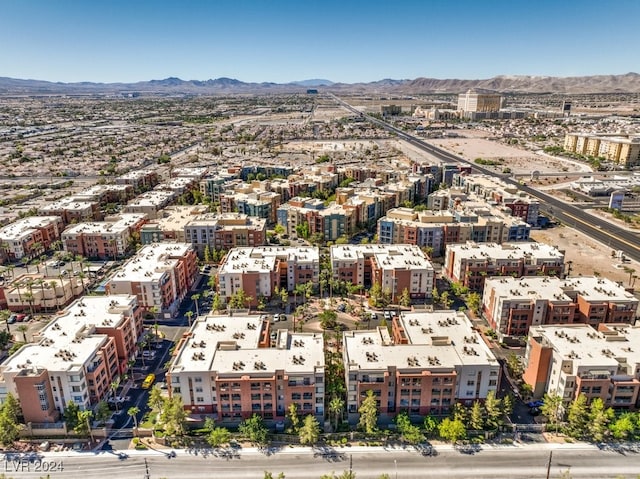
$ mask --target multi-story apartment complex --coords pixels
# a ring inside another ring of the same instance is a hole
[[[573,133],[565,135],[564,150],[570,152],[585,155],[604,158],[609,161],[625,167],[631,167],[640,165],[640,136],[602,135],[597,135],[586,133]]]
[[[345,205],[331,204],[327,208],[321,200],[296,197],[291,199],[288,203],[279,207],[277,211],[278,223],[284,227],[288,235],[297,237],[297,227],[306,223],[309,235],[318,234],[322,235],[325,241],[334,241],[343,236],[350,236],[355,230],[357,219],[355,209]]]
[[[122,210],[125,213],[139,213],[146,214],[149,219],[157,219],[161,210],[171,203],[176,197],[176,193],[169,190],[154,190],[152,191],[148,191],[131,200]]]
[[[291,404],[296,404],[300,414],[312,414],[322,423],[324,419],[324,358],[322,333],[292,333],[283,329],[274,334],[270,333],[270,323],[255,316],[208,316],[198,318],[176,347],[174,358],[167,374],[170,394],[179,394],[182,398],[185,408],[195,414],[211,414],[218,421],[239,421],[256,413],[267,420],[283,420]]]
[[[531,225],[536,225],[539,213],[539,202],[538,200],[519,190],[516,186],[510,185],[497,178],[487,175],[464,174],[456,176],[454,183],[463,189],[466,194],[473,194],[482,200],[506,207],[511,211],[512,216],[520,218]]]
[[[129,260],[108,279],[105,285],[106,293],[110,295],[117,294],[132,294],[137,296],[140,307],[149,312],[152,308],[165,317],[175,315],[181,302],[188,293],[198,274],[197,257],[192,245],[183,243],[160,243],[143,246],[134,257]]]
[[[585,395],[589,401],[595,398],[601,398],[606,406],[620,409],[637,408],[640,404],[640,353],[637,347],[640,342],[640,328],[622,324],[600,324],[596,330],[588,325],[539,325],[530,329],[525,356],[526,368],[523,380],[532,387],[534,396],[540,398],[546,393],[561,396],[565,407],[580,395]]]
[[[259,191],[254,193],[245,193],[228,191],[220,195],[220,209],[222,213],[229,213],[236,212],[245,214],[249,216],[265,219],[270,224],[275,224],[277,217],[276,212],[281,203],[281,196],[274,192]]]
[[[38,209],[38,213],[42,215],[52,215],[59,216],[63,221],[65,225],[81,222],[98,221],[102,220],[102,215],[99,203],[94,200],[79,200],[74,197],[68,197],[46,204]]]
[[[110,394],[110,383],[127,369],[127,362],[135,355],[136,341],[142,331],[143,319],[135,297],[122,295],[106,297],[85,297],[76,301],[62,314],[45,326],[35,338],[37,342],[26,344],[0,365],[0,391],[2,395],[11,393],[18,398],[26,422],[54,422],[70,402],[74,402],[82,409],[89,409]]]
[[[156,243],[162,241],[187,242],[185,234],[185,225],[197,216],[206,213],[210,208],[206,205],[196,205],[180,206],[177,205],[173,206],[168,206],[158,213],[157,218],[143,225],[140,231],[140,238],[141,244],[147,244]]]
[[[473,291],[482,292],[486,277],[497,276],[533,276],[539,274],[562,277],[564,273],[564,254],[555,247],[541,243],[518,243],[504,244],[467,242],[463,244],[453,244],[447,245],[445,255],[444,274],[452,281],[459,282]]]
[[[265,246],[260,247],[233,248],[229,251],[219,266],[217,280],[218,291],[222,300],[226,301],[241,288],[247,296],[252,298],[249,306],[256,306],[260,297],[271,298],[276,288],[284,288],[291,293],[297,284],[310,283],[317,285],[319,278],[319,248],[303,247],[285,247]]]
[[[110,203],[118,204],[122,204],[134,197],[135,193],[133,186],[124,184],[96,184],[79,192],[72,197],[80,201],[85,201],[96,202],[102,205]]]
[[[43,273],[35,274],[31,273],[22,275],[8,282],[3,282],[0,288],[0,305],[14,312],[37,312],[58,310],[67,305],[70,301],[84,293],[85,285],[89,280],[83,277],[75,276],[47,276],[47,268],[45,267]]]
[[[198,216],[189,220],[184,227],[184,233],[186,241],[191,243],[201,256],[207,245],[210,249],[227,250],[236,247],[258,246],[266,244],[266,220],[264,219],[240,213],[230,213],[214,214],[210,213]]]
[[[115,183],[121,185],[131,185],[136,191],[149,190],[159,183],[159,177],[156,170],[150,168],[148,169],[130,171],[115,178]]]
[[[11,260],[15,260],[40,254],[46,249],[50,247],[52,243],[60,239],[60,236],[63,229],[63,223],[61,218],[57,216],[32,216],[19,219],[12,223],[0,228],[0,248],[3,252],[3,256]]]
[[[391,335],[386,328],[379,327],[375,330],[356,330],[343,333],[343,355],[347,396],[347,410],[351,421],[356,421],[358,409],[368,390],[372,390],[378,402],[378,409],[382,415],[393,415],[404,410],[413,415],[446,414],[456,401],[468,404],[477,399],[484,399],[489,391],[497,391],[499,386],[500,364],[464,313],[457,311],[446,311],[403,313],[393,318]]]
[[[139,232],[146,220],[146,215],[141,213],[124,214],[108,217],[102,222],[81,223],[69,226],[62,232],[62,242],[65,250],[92,259],[115,259],[124,257],[132,247],[132,235]]]
[[[555,278],[534,276],[519,278],[508,277],[490,278],[486,279],[482,302],[482,310],[491,327],[495,329],[501,339],[506,336],[526,336],[531,327],[540,325],[582,323],[595,327],[602,323],[635,323],[639,300],[633,295],[617,284],[607,279],[596,277]]]
[[[510,241],[527,241],[529,238],[531,226],[519,219],[508,216],[498,216],[498,211],[480,210],[456,210],[451,212],[442,210],[417,212],[408,208],[394,208],[378,221],[378,242],[382,244],[404,243],[429,248],[434,256],[441,256],[444,252],[447,245],[469,241],[500,243]]]
[[[390,291],[393,302],[400,297],[406,288],[412,298],[418,299],[430,298],[435,284],[435,273],[432,265],[420,248],[414,245],[400,244],[394,245],[366,244],[364,245],[335,245],[331,247],[330,254],[333,275],[335,279],[346,281],[368,288],[377,283],[381,286],[383,291]]]

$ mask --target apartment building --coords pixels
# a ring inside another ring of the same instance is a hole
[[[497,391],[499,387],[500,365],[491,351],[463,312],[448,310],[441,311],[403,313],[393,318],[391,334],[384,328],[343,332],[343,356],[347,394],[347,410],[350,422],[355,422],[358,416],[357,412],[368,390],[372,390],[377,401],[378,411],[384,416],[391,416],[405,411],[412,415],[446,414],[456,402],[469,404],[478,399],[484,399],[489,391]]]
[[[113,296],[109,297],[87,297],[77,300],[62,314],[45,326],[35,338],[37,342],[26,344],[0,365],[0,389],[5,395],[10,393],[18,397],[26,422],[55,422],[70,402],[74,402],[83,410],[91,408],[110,394],[110,383],[127,369],[127,361],[134,356],[137,338],[142,331],[143,320],[134,296]]]
[[[463,244],[450,244],[446,247],[444,268],[443,272],[451,281],[458,282],[472,290],[479,292],[483,291],[485,279],[492,276],[534,276],[539,274],[562,277],[564,273],[564,254],[555,247],[542,243],[508,243],[502,244],[467,242]]]
[[[433,266],[418,246],[403,244],[390,245],[374,244],[364,244],[362,245],[335,245],[331,247],[330,254],[333,276],[337,280],[348,281],[355,285],[360,285],[367,289],[376,283],[380,284],[383,291],[387,290],[391,292],[392,301],[398,300],[406,288],[412,299],[422,299],[431,298],[433,288],[435,284],[435,274]]]
[[[532,387],[534,397],[541,398],[546,393],[562,397],[565,408],[581,394],[586,396],[589,401],[600,397],[606,406],[618,409],[636,409],[640,404],[640,353],[637,347],[640,342],[640,328],[623,324],[601,324],[595,329],[588,325],[540,325],[530,328],[525,356],[526,367],[523,377],[524,381]]]
[[[18,260],[24,257],[29,258],[40,254],[50,247],[52,243],[60,239],[60,236],[63,229],[63,223],[61,217],[53,216],[32,216],[19,219],[12,223],[0,228],[0,247],[3,251],[3,255],[10,260]]]
[[[457,175],[454,183],[458,186],[463,188],[466,194],[473,194],[482,200],[509,208],[512,216],[520,218],[531,225],[536,225],[539,212],[539,202],[538,200],[519,190],[516,186],[510,185],[497,178],[491,176],[471,174],[472,175]]]
[[[238,174],[220,171],[213,176],[207,177],[200,180],[199,185],[200,191],[204,197],[209,198],[212,203],[220,203],[222,194],[228,187],[229,183],[234,180],[238,180]]]
[[[587,133],[573,133],[565,135],[564,148],[565,151],[596,157],[600,157],[624,167],[631,167],[640,165],[640,136],[604,135],[599,135]]]
[[[509,241],[528,241],[531,227],[520,219],[502,215],[494,209],[484,209],[480,208],[465,210],[460,209],[452,211],[436,210],[430,210],[419,212],[409,208],[395,208],[388,211],[386,215],[378,220],[377,231],[379,244],[389,244],[404,243],[432,249],[431,254],[437,257],[443,255],[447,245],[469,241],[502,243]]]
[[[80,201],[96,202],[102,205],[110,203],[118,204],[122,204],[133,198],[135,196],[135,192],[133,186],[125,184],[97,184],[85,189],[74,195],[74,198]]]
[[[154,308],[165,318],[172,317],[177,313],[180,303],[188,293],[198,274],[197,256],[192,246],[184,243],[158,243],[144,246],[109,278],[105,285],[107,295],[120,294],[132,294],[137,296],[139,306],[147,312]]]
[[[248,297],[253,298],[249,306],[257,306],[259,297],[271,298],[276,288],[284,288],[291,293],[297,284],[310,283],[317,285],[319,278],[319,248],[305,247],[285,247],[263,246],[259,247],[234,248],[230,250],[220,264],[218,269],[217,286],[221,299],[227,302],[233,294],[242,289]]]
[[[278,223],[284,227],[288,236],[299,236],[296,228],[300,225],[306,224],[309,235],[321,234],[325,241],[334,241],[343,236],[349,236],[355,231],[357,216],[354,209],[345,205],[332,204],[326,207],[321,200],[296,197],[291,199],[288,203],[278,208],[277,213]]]
[[[46,266],[42,273],[35,274],[31,273],[19,276],[9,281],[4,281],[0,287],[0,306],[5,307],[13,312],[38,312],[59,310],[84,293],[85,288],[84,284],[88,283],[88,279],[77,276],[49,276]]]
[[[296,404],[300,414],[313,414],[321,424],[324,420],[324,396],[325,380],[323,340],[321,333],[292,333],[284,329],[271,333],[270,323],[255,316],[234,316],[207,316],[199,317],[177,345],[172,363],[167,373],[170,395],[179,394],[182,398],[186,410],[194,414],[211,414],[218,422],[237,422],[256,414],[267,420],[283,420],[291,404]]]
[[[59,216],[63,221],[65,225],[81,222],[98,221],[102,220],[102,214],[99,203],[94,200],[79,200],[74,197],[67,197],[56,201],[48,203],[38,208],[39,215],[52,215]]]
[[[228,191],[220,195],[220,212],[225,213],[238,212],[251,216],[264,219],[270,224],[275,224],[277,217],[277,210],[281,203],[281,196],[274,192],[266,192],[244,193]]]
[[[147,190],[151,189],[159,183],[159,178],[156,169],[150,169],[133,170],[126,173],[115,178],[115,183],[121,185],[131,185],[136,191]]]
[[[507,277],[495,277],[486,279],[482,302],[482,310],[491,327],[496,330],[500,339],[506,336],[526,336],[530,328],[537,325],[583,323],[595,327],[603,323],[620,323],[635,324],[639,300],[616,283],[608,279],[596,277],[577,277],[565,279],[535,276],[519,278]]]
[[[174,201],[177,196],[175,192],[168,190],[154,190],[152,191],[148,191],[138,196],[125,205],[122,211],[125,213],[131,213],[146,214],[148,219],[157,219],[160,211]]]
[[[125,213],[108,217],[102,222],[81,223],[68,226],[63,232],[61,237],[64,249],[72,253],[92,259],[116,259],[124,257],[132,248],[133,235],[139,233],[146,220],[146,215],[142,213]]]
[[[208,213],[191,218],[184,226],[184,236],[186,241],[192,244],[201,257],[207,245],[210,249],[227,250],[237,247],[247,247],[260,246],[266,243],[267,220],[241,213],[226,213],[218,214]]]
[[[185,206],[177,205],[172,206],[168,206],[158,213],[158,217],[142,226],[140,230],[140,238],[141,244],[149,244],[163,241],[180,242],[187,242],[185,232],[185,226],[193,219],[199,215],[206,213],[210,208],[206,205],[189,205]]]

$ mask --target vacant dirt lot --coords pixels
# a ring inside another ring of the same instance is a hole
[[[536,230],[531,232],[531,237],[537,241],[557,246],[561,250],[565,251],[565,263],[572,260],[571,271],[571,276],[581,275],[586,276],[591,276],[598,273],[603,277],[616,281],[622,281],[625,286],[629,286],[629,273],[625,271],[623,267],[631,268],[640,273],[640,264],[633,262],[622,264],[615,258],[611,257],[612,249],[571,228],[563,226],[558,226],[544,230]]]

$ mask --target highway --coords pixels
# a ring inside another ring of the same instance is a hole
[[[416,137],[381,120],[364,114],[344,101],[332,94],[328,95],[353,114],[361,115],[369,121],[396,134],[400,138],[408,142],[425,152],[445,162],[462,163],[470,166],[479,173],[500,178],[503,182],[517,187],[521,190],[540,201],[540,211],[553,217],[567,225],[599,241],[615,250],[622,250],[627,257],[640,262],[640,237],[635,233],[619,227],[592,215],[575,206],[564,202],[552,196],[523,184],[507,175],[499,175],[492,171]]]
[[[518,479],[545,478],[550,454],[549,444],[522,447],[502,447],[459,451],[445,445],[436,456],[423,456],[411,449],[385,450],[381,448],[338,448],[334,454],[327,455],[305,448],[285,448],[269,454],[242,450],[238,453],[217,453],[199,451],[197,455],[180,450],[173,457],[164,451],[124,451],[119,457],[118,452],[88,453],[65,457],[49,453],[30,462],[26,459],[13,456],[2,458],[2,473],[15,478],[38,478],[44,475],[35,468],[46,463],[52,479],[58,477],[69,479],[110,479],[114,477],[138,478],[239,479],[243,478],[262,479],[265,470],[272,472],[275,478],[282,471],[288,479],[319,479],[321,475],[333,472],[339,474],[351,468],[358,479],[377,479],[383,474],[404,479],[445,478],[450,479],[485,478]],[[568,472],[573,479],[636,478],[640,467],[640,455],[635,451],[603,451],[588,445],[556,445],[552,457],[549,477],[557,478]]]

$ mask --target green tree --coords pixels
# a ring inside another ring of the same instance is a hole
[[[408,288],[404,288],[402,292],[401,296],[399,300],[399,304],[404,307],[408,307],[411,306],[411,297]]]
[[[510,417],[513,412],[513,398],[512,394],[507,394],[502,400],[502,409],[503,421]]]
[[[27,325],[23,324],[21,324],[16,328],[18,332],[19,332],[22,334],[23,338],[23,342],[26,343],[28,342],[26,333],[27,333],[29,329]]]
[[[300,419],[298,413],[298,408],[297,403],[291,403],[288,408],[287,417],[291,424],[291,432],[295,434],[300,426]]]
[[[75,430],[78,423],[78,414],[80,411],[79,406],[75,402],[70,401],[64,410],[63,415],[64,422],[65,420],[67,430]]]
[[[434,287],[432,291],[432,299],[434,304],[436,304],[440,303],[440,295],[436,287]]]
[[[425,416],[423,423],[423,427],[427,436],[432,436],[437,429],[438,427],[438,420],[432,416],[428,415],[429,416]]]
[[[382,287],[380,283],[376,281],[370,289],[369,294],[369,302],[370,306],[374,307],[378,307],[382,306],[383,300],[383,294]]]
[[[93,415],[92,411],[88,410],[84,410],[82,411],[78,411],[77,416],[77,423],[73,429],[75,433],[79,436],[88,436],[90,433],[90,421]]]
[[[216,312],[220,311],[222,308],[222,301],[219,294],[216,292],[213,297],[212,302],[212,309],[215,313]]]
[[[367,390],[365,399],[362,402],[358,411],[360,415],[358,427],[367,434],[373,434],[377,429],[377,420],[378,416],[377,401],[375,396],[372,390]]]
[[[110,419],[111,415],[111,411],[106,401],[100,401],[97,405],[95,411],[95,417],[97,421],[101,424],[103,424]]]
[[[194,303],[196,310],[196,316],[199,316],[199,299],[201,298],[201,294],[200,293],[196,293],[191,296],[191,299]]]
[[[577,398],[569,404],[568,408],[567,419],[568,423],[567,427],[567,431],[570,436],[577,438],[583,438],[587,432],[588,411],[587,398],[584,394],[579,394]]]
[[[187,415],[180,395],[174,395],[170,398],[163,398],[163,405],[159,416],[160,422],[167,436],[181,436],[184,434]]]
[[[440,296],[440,303],[443,307],[445,309],[449,309],[453,301],[449,297],[449,293],[448,291],[444,291]]]
[[[600,442],[603,440],[606,433],[609,422],[614,418],[614,411],[610,408],[606,408],[601,398],[594,398],[590,405],[588,419],[589,419],[588,426],[588,433],[593,441]]]
[[[18,420],[20,408],[16,399],[10,392],[6,398],[5,402],[0,407],[0,443],[5,446],[11,446],[19,437],[21,426]]]
[[[483,412],[482,407],[479,401],[475,401],[471,409],[469,416],[469,427],[474,430],[482,430],[484,426]]]
[[[466,300],[466,304],[469,309],[475,314],[479,314],[482,299],[479,293],[475,292],[467,294]]]
[[[156,383],[151,389],[148,397],[147,404],[148,408],[154,410],[161,411],[164,405],[164,399],[160,388]]]
[[[281,472],[274,478],[273,474],[271,472],[267,471],[265,471],[264,474],[263,479],[285,479],[285,474],[282,472]]]
[[[317,420],[313,415],[310,414],[305,417],[302,426],[298,429],[299,439],[301,444],[315,444],[318,440],[320,433],[320,428],[319,424]]]
[[[397,427],[398,431],[401,434],[404,441],[410,444],[418,444],[424,440],[424,436],[421,432],[418,426],[412,424],[410,419],[406,412],[402,412],[397,416],[395,420]]]
[[[255,414],[240,423],[238,427],[238,431],[249,440],[253,443],[260,445],[266,444],[267,442],[268,431],[261,417]]]
[[[495,428],[499,427],[502,423],[503,414],[501,406],[501,401],[495,397],[495,391],[488,391],[486,399],[484,405],[487,426],[491,428]]]
[[[454,444],[455,445],[459,440],[463,439],[466,435],[466,430],[463,422],[457,419],[446,418],[439,424],[438,428],[439,434],[441,438]]]
[[[211,429],[206,438],[207,443],[212,447],[216,448],[229,443],[231,436],[230,432],[226,428],[222,427],[215,427]]]
[[[557,434],[558,424],[561,419],[562,405],[562,397],[556,394],[552,395],[546,393],[543,399],[544,403],[540,408],[541,412],[554,427]]]
[[[634,433],[638,420],[637,414],[627,411],[610,423],[609,430],[614,438],[618,440],[625,440]]]
[[[229,307],[233,309],[242,309],[246,308],[253,299],[252,297],[246,295],[245,291],[243,289],[239,289],[234,293],[231,296],[229,300]]]

